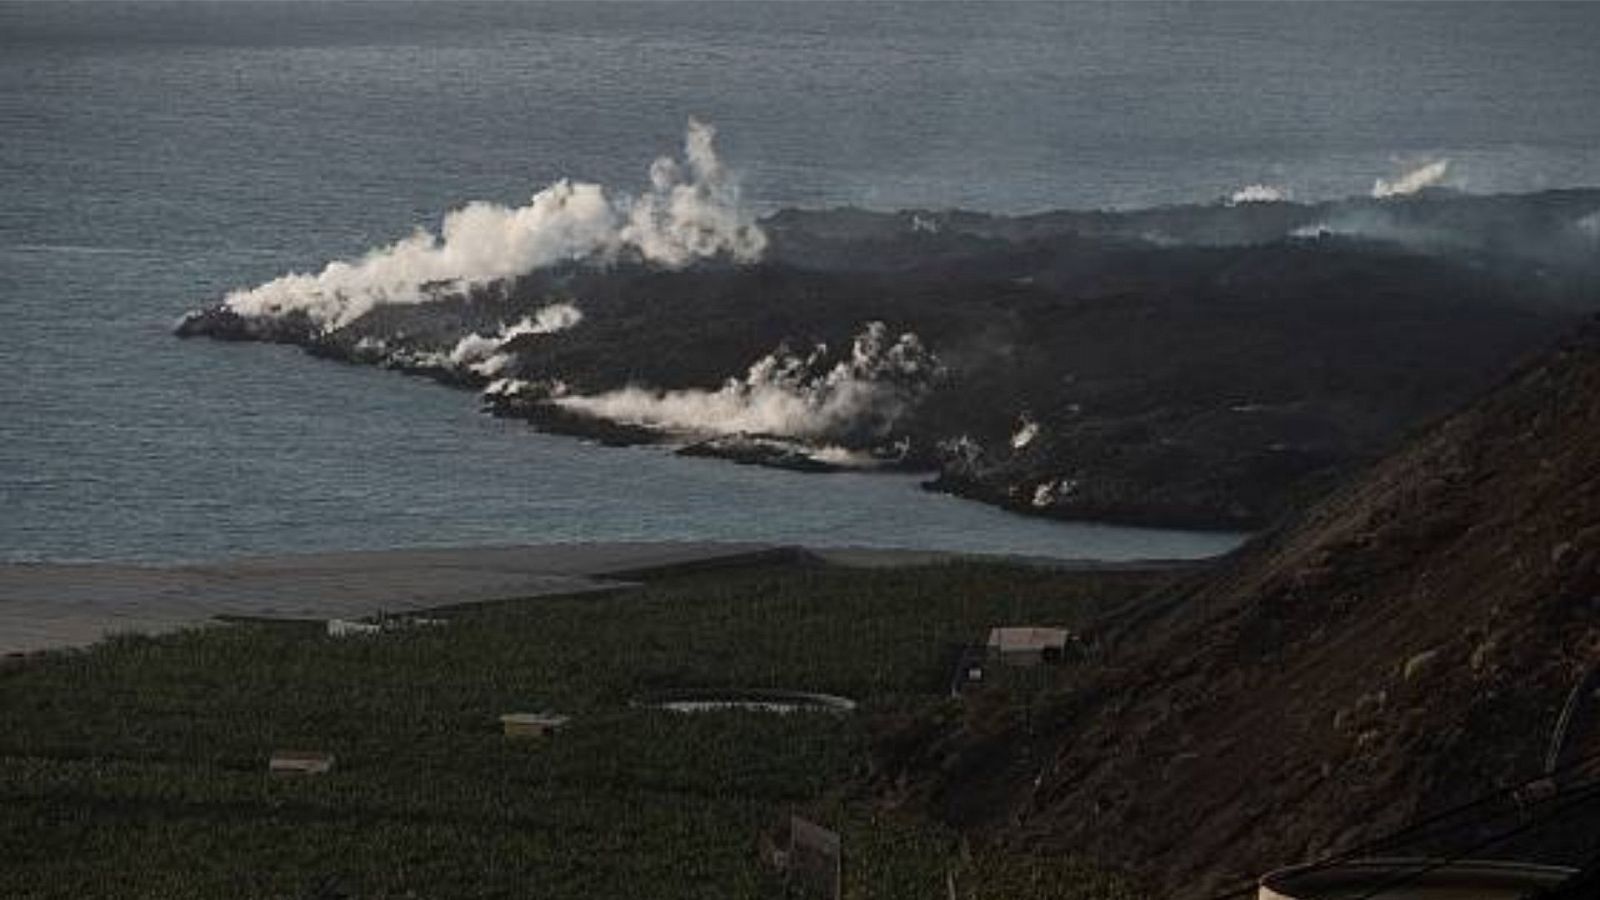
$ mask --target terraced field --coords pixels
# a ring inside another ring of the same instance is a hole
[[[1072,861],[968,850],[946,826],[881,804],[869,787],[874,736],[888,721],[962,714],[945,696],[948,645],[977,639],[998,620],[1080,623],[1096,609],[1138,593],[1163,576],[958,565],[877,572],[793,566],[675,577],[632,593],[497,604],[454,614],[447,626],[397,630],[370,637],[332,638],[309,626],[233,626],[152,638],[116,638],[89,651],[46,656],[0,673],[0,894],[9,897],[781,897],[783,878],[763,864],[757,847],[764,833],[779,841],[788,814],[801,813],[843,832],[848,897],[930,896],[954,870],[964,896],[1124,897],[1124,883]],[[664,689],[720,686],[808,689],[855,697],[863,705],[855,716],[728,711],[688,715],[630,705],[635,696]],[[510,710],[547,710],[573,715],[571,726],[549,741],[514,741],[500,735],[496,716]],[[282,748],[323,750],[338,757],[332,774],[298,778],[267,775],[267,756]],[[1030,674],[1001,693],[1022,704],[1063,673]]]

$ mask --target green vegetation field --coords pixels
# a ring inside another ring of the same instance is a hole
[[[681,576],[622,594],[531,601],[460,611],[445,626],[332,639],[313,628],[235,624],[159,638],[126,637],[0,671],[0,897],[352,897],[735,898],[782,896],[783,882],[760,862],[757,837],[800,811],[844,833],[848,897],[944,897],[946,870],[962,867],[967,897],[1127,897],[1120,883],[1066,861],[958,857],[956,836],[939,824],[876,809],[863,789],[870,722],[883,714],[936,708],[944,702],[948,644],[978,640],[998,621],[1073,623],[1146,585],[1128,576],[1061,575],[1032,569],[965,565],[882,572],[790,567]],[[633,697],[666,687],[789,687],[848,695],[863,704],[856,716],[723,712],[689,715],[629,705]],[[549,741],[510,741],[499,733],[498,713],[550,709],[575,716],[567,730]],[[274,749],[317,749],[338,755],[334,773],[288,779],[265,773]]]

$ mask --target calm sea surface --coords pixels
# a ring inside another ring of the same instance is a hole
[[[908,546],[1113,558],[1209,554],[1231,545],[1228,537],[1040,523],[917,490],[909,477],[804,476],[673,457],[656,450],[603,450],[478,415],[472,396],[392,374],[320,362],[284,348],[175,341],[168,332],[176,316],[229,290],[388,242],[470,198],[515,203],[564,175],[636,191],[652,157],[675,150],[691,114],[718,125],[722,150],[756,205],[964,206],[999,211],[1208,200],[1260,181],[1308,198],[1356,193],[1412,164],[1449,157],[1451,185],[1477,192],[1600,183],[1600,4],[1232,5],[425,4],[0,3],[0,559],[169,559],[313,549],[581,539],[710,538]]]

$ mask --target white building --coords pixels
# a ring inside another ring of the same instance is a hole
[[[1074,641],[1074,636],[1070,631],[1060,628],[1029,626],[993,627],[989,633],[987,644],[988,654],[1006,664],[1028,666],[1048,662],[1058,662],[1065,658],[1068,645]]]

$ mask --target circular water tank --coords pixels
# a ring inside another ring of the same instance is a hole
[[[1259,879],[1258,900],[1400,900],[1519,900],[1533,891],[1557,886],[1575,873],[1574,869],[1510,862],[1484,861],[1445,862],[1418,858],[1355,860],[1327,866],[1306,865],[1278,870]]]

